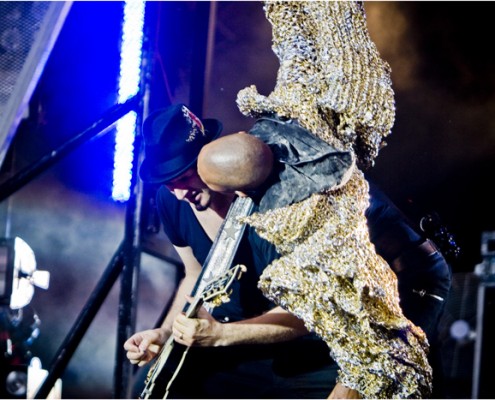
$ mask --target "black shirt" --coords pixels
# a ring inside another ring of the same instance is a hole
[[[263,269],[274,259],[279,257],[273,246],[258,236],[251,227],[247,227],[232,265],[241,264],[246,266],[247,270],[238,281],[234,283],[230,301],[214,309],[212,313],[215,318],[221,321],[236,321],[257,316],[274,307],[274,304],[264,297],[262,293],[256,286]],[[163,225],[164,231],[173,245],[179,247],[191,246],[194,256],[203,267],[212,243],[212,242],[198,221],[191,207],[187,202],[178,200],[166,187],[162,186],[157,192],[157,207]]]

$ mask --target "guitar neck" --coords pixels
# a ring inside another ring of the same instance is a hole
[[[201,306],[204,305],[206,309],[208,304],[204,304],[203,298],[200,296],[196,296],[192,302],[193,303],[190,303],[185,312],[185,316],[189,318],[193,318],[196,317],[198,311]]]
[[[206,259],[200,276],[193,291],[194,296],[217,277],[226,272],[231,266],[238,247],[245,229],[245,225],[238,220],[239,217],[250,215],[254,207],[252,199],[248,197],[238,197],[231,206],[210,250]]]

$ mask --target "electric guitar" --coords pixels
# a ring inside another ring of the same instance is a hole
[[[150,370],[145,383],[145,387],[140,396],[141,399],[156,398],[167,398],[169,390],[183,363],[186,357],[189,347],[177,345],[171,335],[161,350],[157,360]],[[240,278],[242,274],[246,271],[246,267],[242,265],[237,265],[206,285],[194,298],[187,309],[185,316],[191,318],[195,317],[199,309],[203,304],[208,303],[208,309],[218,306],[225,302],[229,301],[230,289],[235,280]],[[175,369],[165,368],[166,362],[176,364]],[[162,384],[168,382],[166,386]],[[176,350],[180,347],[182,350]]]
[[[235,279],[239,278],[246,267],[238,265],[232,269],[232,263],[245,229],[245,224],[239,222],[239,217],[250,215],[254,208],[254,202],[248,197],[238,197],[232,204],[210,250],[206,259],[200,276],[193,291],[193,302],[184,310],[187,317],[195,317],[199,308],[204,304],[207,310],[222,303],[228,299],[229,290]],[[158,398],[166,398],[172,383],[177,375],[185,359],[189,348],[175,342],[171,336],[161,350],[155,363],[151,368],[145,382],[145,387],[140,396],[141,399]]]

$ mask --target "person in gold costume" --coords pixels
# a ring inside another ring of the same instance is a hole
[[[281,256],[265,269],[259,281],[259,287],[267,297],[303,320],[307,328],[324,339],[340,368],[339,382],[366,398],[407,398],[428,397],[431,392],[432,371],[427,359],[428,341],[423,331],[404,316],[400,307],[396,276],[389,266],[376,252],[370,240],[364,211],[369,207],[369,187],[362,171],[371,167],[393,124],[395,108],[388,64],[381,59],[367,31],[365,11],[362,2],[301,2],[272,1],[264,3],[266,15],[272,26],[274,51],[281,62],[276,85],[270,96],[259,95],[253,85],[239,92],[237,102],[242,113],[259,119],[250,133],[272,146],[275,153],[281,136],[291,144],[299,138],[298,132],[291,132],[294,125],[328,145],[335,156],[328,183],[291,198],[273,199],[274,189],[290,173],[283,167],[278,180],[269,179],[259,198],[260,210],[244,220],[262,237],[275,245]],[[208,170],[221,175],[222,169],[217,167],[232,160],[226,160],[221,142],[234,140],[247,142],[246,132],[218,140],[204,147],[198,160],[198,171],[204,182],[219,190],[250,190],[261,182],[243,186],[235,183],[222,187],[222,179],[215,181]],[[232,177],[240,161],[234,157],[228,176]],[[249,162],[255,152],[241,161],[255,170],[258,164]],[[298,188],[306,186],[299,182],[291,187]],[[309,173],[304,181],[312,181]],[[349,154],[353,162],[345,161]]]
[[[366,220],[360,215],[366,196],[354,187],[347,195],[342,189],[352,184],[353,175],[343,177],[333,190],[321,195],[313,195],[308,189],[300,201],[312,199],[302,210],[284,196],[274,196],[273,187],[279,195],[280,176],[284,176],[286,165],[281,165],[271,148],[255,135],[240,131],[213,141],[203,147],[198,158],[198,172],[202,180],[213,190],[220,193],[236,193],[244,197],[248,192],[257,202],[263,211],[246,218],[246,222],[254,226],[259,234],[275,244],[282,256],[265,268],[258,285],[265,295],[303,320],[308,330],[315,332],[327,342],[332,356],[340,367],[340,384],[329,398],[348,397],[358,395],[367,398],[391,398],[428,397],[431,383],[431,372],[427,359],[428,343],[422,330],[404,317],[400,307],[396,276],[386,262],[370,247]],[[311,178],[303,174],[289,180],[291,185],[308,187],[303,181]],[[349,211],[352,217],[342,218]],[[313,162],[307,161],[303,169]],[[354,389],[346,392],[345,387]],[[364,184],[361,190],[368,190]]]

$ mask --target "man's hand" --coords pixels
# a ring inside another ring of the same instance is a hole
[[[330,394],[328,398],[329,399],[361,399],[361,397],[357,391],[353,389],[348,388],[340,383],[337,383],[336,385]]]
[[[200,347],[217,346],[219,345],[222,334],[222,324],[214,319],[206,310],[203,306],[198,311],[196,318],[188,318],[182,313],[178,315],[174,321],[172,331],[176,342],[187,346],[196,346]]]
[[[140,367],[145,365],[156,357],[168,336],[164,329],[158,328],[160,329],[147,330],[136,333],[127,340],[124,344],[124,349],[127,350],[127,357],[132,364],[136,364]]]

